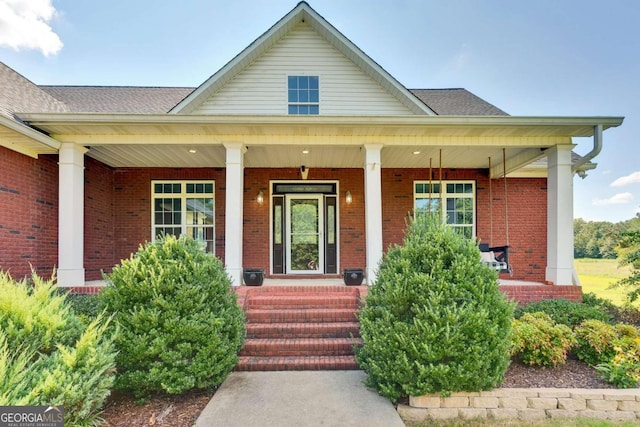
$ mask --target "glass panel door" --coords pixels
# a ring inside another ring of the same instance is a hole
[[[322,195],[287,195],[287,216],[286,220],[287,248],[287,273],[312,274],[324,274],[323,231],[323,218]]]

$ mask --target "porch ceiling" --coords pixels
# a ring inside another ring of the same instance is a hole
[[[88,153],[90,157],[113,167],[225,167],[225,148],[221,145],[106,145],[91,147]],[[261,146],[248,146],[244,158],[246,167],[276,168],[289,167],[297,168],[303,165],[312,168],[364,168],[364,151],[362,146],[292,145],[277,145]],[[502,148],[486,146],[442,146],[442,159],[443,167],[452,168],[488,168],[488,156],[494,166],[502,164]],[[429,168],[430,162],[434,168],[439,167],[440,147],[391,146],[383,148],[381,163],[384,168]],[[520,147],[506,148],[507,159],[511,159],[525,156],[534,160],[544,154],[540,148]]]
[[[21,113],[20,117],[31,125],[48,133],[58,141],[71,142],[89,147],[89,156],[115,167],[225,167],[225,143],[240,142],[246,146],[245,167],[364,167],[364,145],[369,144],[383,144],[382,166],[404,168],[429,167],[430,158],[436,168],[442,148],[443,167],[466,168],[487,168],[489,156],[496,167],[502,161],[502,148],[506,147],[508,170],[513,171],[543,156],[542,150],[555,145],[571,143],[571,137],[593,136],[594,125],[602,125],[604,129],[621,125],[623,117],[526,117],[504,116],[253,116],[86,114],[38,114]],[[303,154],[303,149],[309,150],[309,154]]]
[[[39,154],[56,154],[59,146],[58,142],[24,125],[0,115],[0,145],[31,157],[37,158]]]

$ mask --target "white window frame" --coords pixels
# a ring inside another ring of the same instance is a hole
[[[320,115],[321,93],[321,85],[320,83],[321,77],[319,73],[313,74],[314,73],[298,72],[290,72],[285,77],[285,95],[286,105],[285,107],[287,115],[296,116],[315,116]],[[318,80],[318,102],[289,102],[289,85],[288,83],[289,77],[316,77]],[[293,114],[289,113],[289,106],[318,106],[318,114]]]
[[[444,224],[457,228],[471,228],[471,237],[476,238],[477,215],[476,208],[476,182],[472,180],[448,180],[438,181],[418,180],[413,182],[414,204],[414,216],[419,213],[418,206],[418,200],[423,200],[428,199],[435,200],[439,200],[439,207],[441,207],[442,220]],[[458,224],[449,222],[447,212],[447,199],[460,199],[462,198],[467,199],[472,199],[472,224]],[[471,193],[464,193],[448,192],[448,186],[454,184],[470,184],[472,189]],[[441,185],[441,192],[428,192],[417,193],[417,184],[422,184],[429,189],[433,188],[436,189]],[[428,187],[430,183],[432,187]]]
[[[151,232],[152,242],[155,242],[158,236],[156,232],[156,228],[181,228],[180,235],[186,235],[195,228],[202,229],[204,235],[204,230],[211,230],[209,234],[211,239],[202,240],[206,252],[215,255],[215,246],[216,242],[215,235],[215,180],[151,180]],[[181,199],[181,219],[180,224],[156,224],[155,200],[159,198],[174,199]],[[212,224],[189,224],[187,221],[189,216],[187,210],[187,199],[197,199],[200,198],[211,198],[213,203],[212,212]],[[180,193],[156,193],[155,188],[156,184],[180,184]],[[187,193],[187,184],[206,184],[212,186],[212,192],[200,193]],[[210,242],[209,246],[206,242]]]

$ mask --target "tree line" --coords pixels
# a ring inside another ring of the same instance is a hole
[[[601,221],[586,221],[581,218],[574,219],[574,258],[602,258],[615,259],[619,256],[615,249],[619,246],[625,234],[632,232],[640,232],[640,213],[637,216],[629,220],[616,223]]]

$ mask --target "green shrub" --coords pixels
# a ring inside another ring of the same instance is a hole
[[[575,328],[575,333],[577,344],[574,351],[579,359],[592,366],[596,366],[597,364],[606,362],[612,359],[615,353],[613,346],[614,341],[618,338],[618,333],[615,327],[598,320],[586,320]]]
[[[526,313],[530,313],[543,312],[550,316],[554,322],[568,326],[573,327],[585,320],[599,320],[607,322],[610,321],[610,317],[606,310],[600,307],[596,307],[563,299],[553,299],[551,300],[544,300],[535,302],[519,307],[515,311],[515,318],[520,318]]]
[[[101,314],[104,308],[98,295],[85,294],[67,293],[66,291],[62,291],[66,294],[66,299],[74,312],[84,323],[88,324],[99,315]]]
[[[583,293],[582,298],[582,303],[588,306],[602,309],[606,311],[613,310],[616,306],[609,300],[604,298],[598,297],[594,292],[589,292],[587,293]]]
[[[520,357],[524,364],[546,366],[556,366],[566,363],[568,350],[577,342],[570,328],[563,324],[556,324],[548,314],[541,312],[537,313],[526,313],[519,319],[513,320],[513,336],[512,355]]]
[[[632,338],[627,337],[616,341],[614,346],[615,354],[611,360],[600,364],[596,368],[601,374],[604,379],[620,388],[635,388],[639,386],[640,378],[640,337]]]
[[[47,405],[63,405],[65,412],[65,425],[81,426],[98,424],[100,410],[114,382],[115,354],[113,340],[114,331],[108,331],[110,320],[104,320],[100,314],[85,327],[75,314],[64,296],[57,292],[53,280],[45,281],[33,274],[33,286],[28,285],[26,281],[14,282],[7,273],[0,272],[0,406]]]
[[[368,384],[393,401],[404,395],[419,395],[436,392],[475,391],[493,388],[501,383],[509,362],[509,347],[513,307],[499,291],[496,272],[480,263],[480,254],[477,246],[434,218],[422,217],[410,223],[402,246],[391,247],[381,263],[377,281],[370,289],[364,306],[359,315],[363,345],[357,352],[357,362],[366,371]]]
[[[585,293],[583,296],[583,304],[599,308],[608,313],[611,319],[611,323],[624,323],[640,327],[640,310],[633,306],[626,304],[623,306],[617,306],[610,301],[610,300],[598,297],[593,293]]]
[[[160,392],[178,394],[193,388],[206,388],[219,385],[237,363],[237,354],[243,343],[245,334],[244,316],[230,287],[230,280],[220,260],[202,251],[199,243],[190,238],[169,236],[156,243],[148,243],[129,259],[114,268],[111,274],[104,277],[109,285],[100,293],[108,313],[113,313],[115,320],[122,330],[116,344],[119,352],[117,358],[118,375],[116,381],[116,388],[131,390],[139,398]]]

